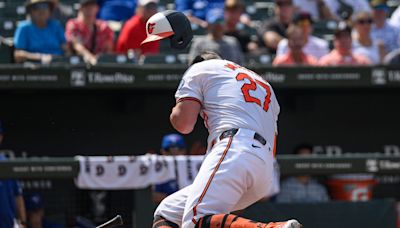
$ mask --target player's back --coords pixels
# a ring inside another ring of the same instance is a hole
[[[279,106],[271,86],[258,75],[251,71],[232,62],[225,60],[214,59],[194,64],[185,74],[183,80],[189,80],[183,83],[182,87],[188,86],[197,93],[203,96],[198,98],[202,102],[203,108],[201,114],[205,121],[206,126],[209,130],[211,137],[215,137],[225,130],[233,128],[247,128],[255,131],[269,139],[273,139],[276,129],[277,116],[279,112]],[[185,90],[185,88],[180,89]]]

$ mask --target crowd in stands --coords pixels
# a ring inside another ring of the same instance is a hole
[[[271,55],[272,65],[361,65],[398,63],[400,43],[400,7],[396,8],[385,0],[269,0],[271,13],[255,17],[250,10],[256,2],[249,3],[244,0],[176,0],[167,7],[186,13],[196,31],[191,47],[184,51],[189,60],[202,51],[209,50],[217,52],[224,58],[245,65],[247,55]],[[157,0],[80,0],[76,8],[57,0],[29,0],[25,5],[27,19],[19,22],[13,36],[14,54],[14,61],[18,63],[29,61],[47,64],[62,56],[79,55],[87,64],[96,65],[100,55],[132,55],[136,59],[159,54],[167,54],[173,50],[163,47],[160,41],[139,45],[146,38],[146,20],[157,12],[167,8]],[[322,23],[325,33],[315,32]]]

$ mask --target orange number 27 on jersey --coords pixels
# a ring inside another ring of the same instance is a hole
[[[256,79],[253,79],[252,77],[245,73],[238,73],[235,80],[242,81],[248,78],[249,82],[250,83],[245,83],[241,88],[245,101],[255,103],[261,106],[261,102],[259,98],[254,97],[249,94],[249,90],[255,91],[258,87],[257,88],[257,84],[266,90],[266,94],[265,99],[262,106],[265,111],[268,111],[269,107],[269,103],[271,102],[270,96],[271,98],[271,90],[269,86],[263,82]]]

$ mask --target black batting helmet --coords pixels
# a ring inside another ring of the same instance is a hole
[[[163,39],[165,38],[169,38],[171,47],[177,49],[182,49],[186,48],[189,44],[193,37],[193,33],[191,27],[191,25],[187,17],[182,13],[177,11],[171,10],[165,10],[167,11],[160,12],[150,17],[146,24],[147,37],[141,44]]]

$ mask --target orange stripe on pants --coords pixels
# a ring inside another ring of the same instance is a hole
[[[193,216],[194,218],[197,214],[196,207],[200,204],[206,193],[210,185],[212,180],[220,166],[220,165],[224,159],[231,145],[233,137],[231,136],[230,135],[228,144],[223,153],[223,154],[217,164],[208,180],[207,184],[204,189],[199,199],[193,208]],[[192,217],[192,222],[195,224],[198,222],[193,218]]]

